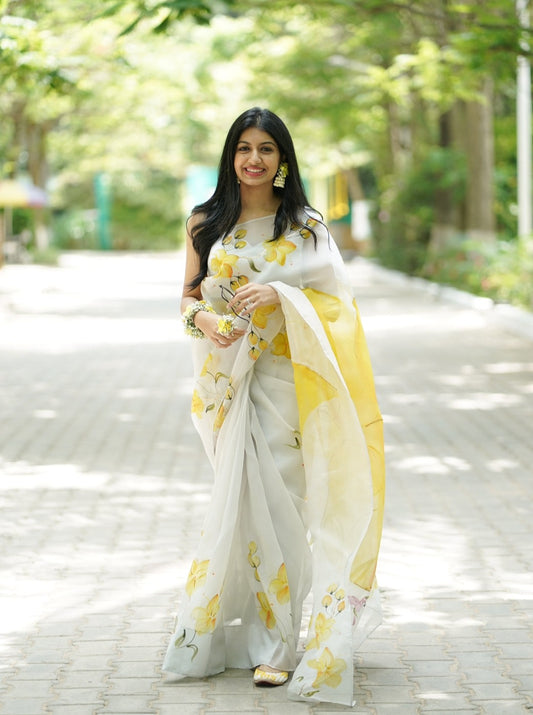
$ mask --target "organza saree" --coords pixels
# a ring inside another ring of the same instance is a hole
[[[248,282],[269,283],[277,290],[281,303],[256,309],[249,319],[236,319],[247,333],[227,349],[216,349],[207,339],[194,341],[195,385],[192,398],[193,419],[215,473],[212,496],[200,541],[185,587],[186,592],[164,663],[164,669],[184,676],[204,677],[230,668],[252,668],[262,663],[293,672],[288,697],[353,705],[353,652],[381,619],[375,573],[383,520],[384,476],[382,427],[365,340],[338,250],[324,225],[311,213],[304,217],[307,227],[290,227],[283,236],[272,242],[274,216],[242,223],[211,248],[208,275],[202,283],[202,295],[221,315],[238,286]],[[297,652],[304,600],[312,586],[313,606],[302,657]],[[317,232],[316,248],[309,228]]]

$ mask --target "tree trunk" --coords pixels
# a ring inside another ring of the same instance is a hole
[[[438,187],[435,191],[435,220],[431,230],[430,252],[440,253],[454,238],[460,230],[460,213],[454,200],[452,188]],[[454,129],[458,122],[452,109],[439,116],[439,146],[445,149],[453,149]]]
[[[29,123],[28,128],[28,169],[32,180],[35,185],[44,189],[46,185],[48,170],[46,154],[46,142],[48,133],[48,129],[46,125]],[[35,209],[35,239],[36,247],[40,250],[44,250],[48,248],[49,244],[49,237],[45,211],[42,209]]]
[[[492,92],[492,81],[487,77],[484,82],[482,90],[485,101],[475,102],[467,102],[465,114],[466,124],[466,136],[467,184],[465,211],[466,215],[466,231],[469,237],[477,240],[493,242],[495,238],[494,193],[493,177],[494,173],[494,150]]]

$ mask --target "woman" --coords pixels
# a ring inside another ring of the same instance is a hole
[[[182,307],[186,331],[199,339],[194,341],[195,388],[192,399],[193,418],[215,472],[213,493],[202,535],[186,584],[186,596],[165,658],[164,669],[185,676],[205,676],[223,671],[226,667],[253,668],[256,685],[282,685],[294,670],[288,697],[353,704],[353,650],[380,621],[375,576],[382,522],[384,486],[382,428],[365,341],[340,255],[318,213],[308,206],[290,134],[281,119],[268,110],[252,108],[237,118],[229,131],[220,161],[218,182],[212,198],[194,209],[188,224],[187,252]],[[303,601],[312,586],[314,606],[303,655],[298,665],[296,656]]]

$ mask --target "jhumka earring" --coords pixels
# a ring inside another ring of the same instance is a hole
[[[278,169],[273,182],[273,186],[279,188],[284,188],[286,179],[289,173],[288,164],[285,162],[281,162]]]

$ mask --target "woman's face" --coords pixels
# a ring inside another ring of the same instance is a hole
[[[273,138],[263,130],[254,127],[246,130],[240,136],[237,146],[234,161],[234,166],[237,177],[242,184],[255,187],[268,184],[272,185],[273,181],[281,160],[279,149]]]

